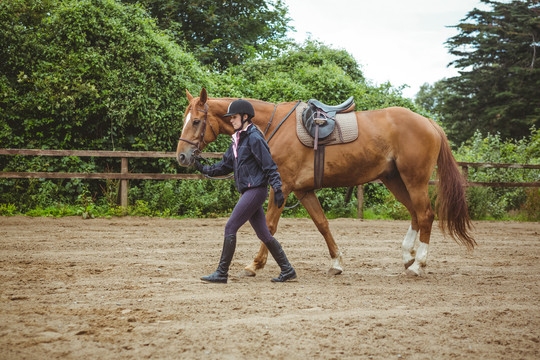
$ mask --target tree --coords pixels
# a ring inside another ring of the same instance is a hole
[[[177,39],[178,43],[183,44],[204,64],[211,65],[220,71],[231,65],[239,64],[247,59],[257,55],[261,57],[273,56],[287,45],[286,34],[291,28],[288,24],[290,20],[287,14],[287,9],[282,0],[239,0],[235,1],[197,0],[122,0],[128,3],[141,3],[157,21],[161,28],[167,30]]]
[[[2,55],[0,81],[0,142],[5,147],[151,150],[171,150],[179,130],[179,118],[186,103],[184,89],[194,82],[199,86],[210,82],[207,73],[194,58],[158,29],[152,20],[143,9],[111,0],[34,1],[30,0],[16,0],[0,3]]]
[[[443,100],[438,102],[437,108],[444,118],[444,125],[451,139],[460,143],[471,137],[477,129],[484,133],[500,133],[503,138],[520,138],[529,134],[532,126],[540,127],[540,71],[537,51],[540,46],[540,4],[539,0],[515,1],[507,3],[488,0],[481,1],[491,6],[492,10],[483,10],[475,9],[468,13],[463,22],[455,26],[461,32],[447,41],[449,52],[459,58],[450,64],[460,69],[460,75],[443,81],[447,89],[433,89]]]
[[[0,147],[17,148],[172,151],[175,147],[181,127],[181,118],[187,104],[184,89],[204,86],[211,87],[212,81],[206,68],[156,26],[144,9],[112,0],[9,0],[0,3]],[[108,192],[109,185],[103,185],[95,181],[72,180],[2,179],[0,183],[0,202],[12,203],[22,207],[47,206],[58,203],[75,203],[80,196],[93,197],[102,192]],[[4,171],[36,171],[105,172],[119,165],[108,159],[49,158],[37,157],[4,157],[0,158],[0,169]],[[158,171],[178,171],[173,161],[162,161],[158,164],[141,160],[130,162],[131,170]],[[132,189],[136,188],[137,182],[131,182]]]
[[[388,84],[377,87],[370,86],[365,80],[358,64],[345,50],[336,50],[317,42],[309,42],[290,49],[280,57],[250,58],[223,71],[210,71],[157,26],[144,8],[111,0],[11,0],[0,3],[0,146],[18,148],[86,149],[105,150],[174,150],[181,127],[182,114],[187,104],[184,88],[197,94],[204,85],[212,96],[249,97],[275,102],[316,99],[335,105],[353,95],[358,110],[378,108],[395,105],[413,107],[410,102]],[[234,204],[235,191],[233,182],[179,181],[167,182],[131,181],[129,195],[145,201],[156,210],[167,208],[179,214],[225,214]],[[44,207],[60,203],[72,203],[89,198],[112,199],[114,192],[101,187],[96,181],[73,180],[2,179],[0,183],[0,203],[16,204],[18,208]],[[29,171],[103,172],[118,165],[105,159],[52,158],[36,157],[0,157],[0,168],[4,171]],[[166,171],[193,171],[181,169],[170,159],[157,164],[144,161],[130,161],[130,170],[147,172]],[[206,150],[223,152],[231,141],[229,136],[222,136]],[[325,190],[326,198],[333,194],[344,197],[344,190]],[[333,208],[337,201],[322,201],[326,209]]]
[[[433,114],[437,117],[439,114],[440,110],[444,105],[444,100],[449,96],[448,92],[448,88],[445,83],[446,78],[435,82],[432,86],[428,83],[424,83],[420,88],[415,98],[415,103],[419,106]]]
[[[357,110],[375,109],[390,106],[396,106],[415,107],[408,100],[403,98],[399,89],[394,89],[388,83],[375,88],[367,83],[358,63],[351,54],[344,50],[335,49],[316,41],[307,40],[304,44],[295,46],[277,58],[271,59],[251,60],[239,66],[232,67],[218,76],[215,81],[220,96],[249,97],[273,102],[277,102],[301,100],[306,101],[312,98],[331,104],[337,104],[344,101],[350,96],[354,96]]]

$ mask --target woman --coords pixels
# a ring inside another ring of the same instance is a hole
[[[259,238],[266,246],[282,270],[278,278],[272,278],[272,282],[283,282],[296,278],[296,272],[289,262],[280,244],[271,234],[266,223],[264,210],[262,206],[268,195],[268,183],[273,187],[275,204],[279,207],[283,206],[284,198],[281,188],[281,179],[270,153],[269,148],[261,132],[252,124],[251,120],[255,114],[253,106],[247,100],[239,99],[231,103],[225,116],[229,116],[235,132],[232,136],[232,143],[220,162],[211,166],[203,165],[196,158],[195,167],[202,173],[211,176],[222,176],[234,171],[236,188],[242,194],[225,227],[224,242],[220,261],[217,270],[210,275],[201,277],[206,282],[227,283],[229,267],[235,250],[237,231],[248,220]]]

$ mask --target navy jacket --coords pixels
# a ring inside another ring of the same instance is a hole
[[[235,157],[232,143],[224,155],[222,161],[213,165],[203,167],[203,172],[211,176],[221,176],[226,175],[234,171],[235,182],[238,192],[243,193],[250,188],[265,187],[270,184],[274,190],[281,189],[281,179],[277,170],[277,166],[271,156],[269,148],[261,132],[252,123],[245,131],[241,131],[237,149],[237,157]]]

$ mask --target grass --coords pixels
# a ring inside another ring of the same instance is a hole
[[[149,208],[147,203],[143,201],[138,201],[126,208],[116,206],[102,205],[98,206],[91,203],[85,206],[60,204],[46,207],[39,207],[21,212],[14,204],[0,204],[0,216],[12,216],[21,215],[33,217],[53,217],[80,216],[84,218],[94,218],[103,217],[107,218],[125,216],[144,216],[168,218],[189,218],[228,217],[230,213],[219,214],[215,213],[196,216],[179,215],[173,214],[168,210],[154,210]],[[365,208],[363,214],[363,219],[370,220],[402,220],[411,219],[407,212],[405,215],[402,211],[396,211],[396,207],[385,208],[387,207],[374,206],[376,207]],[[514,210],[503,214],[502,217],[483,216],[473,220],[510,221],[517,221],[521,222],[534,221],[539,221],[535,218],[530,218],[527,212]],[[343,218],[357,218],[357,211],[349,208],[335,211],[327,211],[325,214],[328,219]],[[282,216],[289,218],[309,218],[310,216],[303,206],[298,206],[293,209],[285,210]]]

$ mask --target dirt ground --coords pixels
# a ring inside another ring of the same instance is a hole
[[[337,276],[326,276],[330,261],[324,240],[309,219],[282,219],[277,235],[298,274],[298,281],[280,284],[270,282],[270,278],[278,275],[279,269],[273,259],[254,279],[236,277],[258,252],[259,243],[248,224],[241,229],[228,285],[202,283],[199,278],[214,271],[220,256],[225,219],[156,219],[131,217],[106,219],[0,217],[0,359],[120,359],[540,359],[540,223],[475,222],[475,234],[479,247],[472,253],[434,229],[425,278],[404,276],[401,261],[401,242],[408,228],[408,222],[340,219],[330,221],[331,228],[344,256],[344,273]]]

